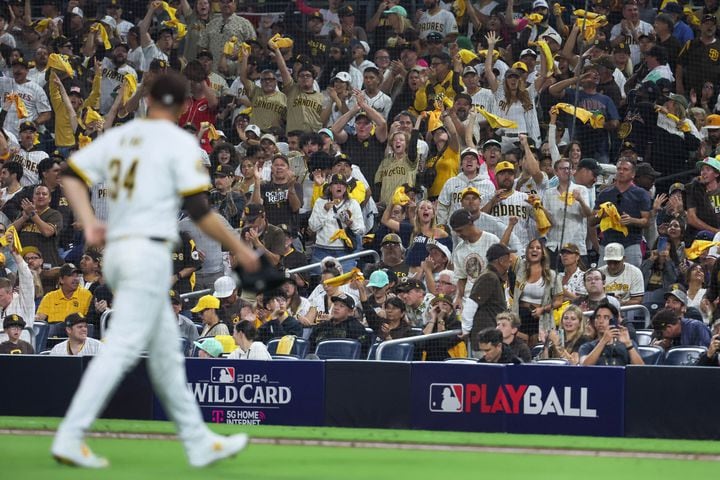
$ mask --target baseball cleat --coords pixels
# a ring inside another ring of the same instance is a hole
[[[72,447],[68,445],[53,445],[52,454],[57,462],[63,464],[76,467],[96,469],[105,468],[109,466],[108,460],[104,458],[95,455],[85,443],[78,443],[76,447]]]
[[[210,439],[188,453],[190,465],[194,467],[204,467],[223,459],[234,456],[245,448],[249,440],[246,434],[241,433],[227,437],[217,435],[213,435]]]

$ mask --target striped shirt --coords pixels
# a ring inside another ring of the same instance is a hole
[[[460,194],[462,190],[468,187],[475,187],[480,193],[481,206],[486,204],[493,197],[495,190],[495,186],[488,180],[483,178],[479,174],[470,180],[464,173],[463,173],[449,179],[444,185],[438,198],[437,223],[446,225],[452,213],[461,208],[460,199]]]
[[[565,211],[565,202],[560,198],[560,194],[556,186],[547,190],[543,197],[543,204],[546,210],[551,214],[553,225],[547,235],[547,242],[546,246],[553,251],[558,251],[561,246],[561,238],[563,244],[569,243],[573,243],[577,245],[582,256],[587,254],[586,242],[587,232],[587,220],[582,211],[580,204],[577,200],[573,200],[572,205],[568,205],[565,217],[565,226],[563,235],[563,218]],[[586,205],[590,205],[588,192],[586,187],[579,185],[571,184],[569,196],[572,196],[572,191],[579,190]]]
[[[532,220],[532,206],[527,202],[528,194],[514,190],[511,195],[499,201],[492,209],[491,215],[499,219],[507,224],[510,217],[515,216],[520,218],[513,231],[517,236],[522,245],[527,245],[531,238],[531,233],[534,227],[534,220]]]
[[[48,98],[44,90],[36,83],[29,80],[22,84],[17,84],[13,78],[5,77],[0,77],[0,92],[4,103],[7,99],[8,94],[16,92],[25,104],[28,116],[21,121],[35,121],[41,113],[50,112],[52,109]],[[19,133],[19,126],[21,122],[17,115],[15,104],[13,103],[8,111],[3,127],[17,137]]]
[[[50,355],[55,356],[69,356],[73,355],[82,356],[96,355],[104,346],[102,342],[92,338],[86,338],[86,341],[79,351],[74,355],[70,349],[69,340],[66,340],[55,345],[50,351]]]

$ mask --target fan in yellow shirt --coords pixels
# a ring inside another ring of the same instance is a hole
[[[48,293],[43,297],[37,310],[36,319],[50,323],[54,323],[63,322],[67,316],[73,313],[79,313],[84,316],[87,315],[92,295],[89,290],[79,286],[80,280],[79,276],[80,270],[73,265],[68,263],[60,267],[59,280],[59,288]]]

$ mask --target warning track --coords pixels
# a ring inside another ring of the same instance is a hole
[[[720,462],[720,455],[714,454],[634,451],[626,450],[598,450],[528,447],[510,447],[482,445],[433,444],[423,443],[353,441],[283,438],[251,437],[251,444],[262,445],[305,446],[344,448],[390,449],[428,451],[511,454],[548,455],[605,458],[665,459],[672,460],[706,461]],[[88,437],[99,438],[141,440],[175,440],[177,436],[170,434],[152,433],[92,432],[88,432]],[[0,435],[39,436],[54,436],[55,430],[29,429],[0,429]]]

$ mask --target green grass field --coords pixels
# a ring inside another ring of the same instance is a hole
[[[110,458],[111,468],[100,472],[87,471],[57,465],[48,454],[52,436],[24,434],[0,435],[0,451],[4,460],[2,478],[40,479],[170,479],[175,480],[199,478],[294,479],[330,480],[349,479],[405,479],[446,478],[450,475],[508,475],[512,478],[555,479],[580,479],[584,480],[614,478],[643,479],[688,478],[716,473],[720,463],[712,461],[521,454],[408,450],[391,447],[385,448],[268,445],[252,444],[237,457],[203,470],[194,470],[187,465],[179,441],[93,438],[87,442],[97,453]],[[213,430],[223,434],[244,431],[256,438],[269,438],[463,445],[573,449],[596,451],[618,451],[705,454],[720,455],[720,442],[526,435],[490,434],[388,430],[257,426],[212,426]],[[94,431],[137,433],[173,433],[172,425],[166,422],[116,421],[102,420],[95,423]],[[56,428],[59,419],[0,417],[0,429],[47,430]]]

